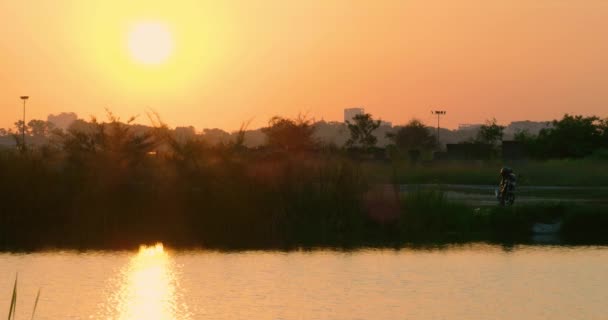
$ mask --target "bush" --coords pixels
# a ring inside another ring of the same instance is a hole
[[[402,201],[402,212],[399,221],[400,228],[402,235],[405,239],[420,239],[424,238],[428,239],[435,238],[441,239],[447,236],[452,236],[456,235],[461,237],[471,232],[473,224],[471,220],[473,217],[473,210],[464,204],[448,201],[443,192],[436,190],[419,190],[406,195]]]

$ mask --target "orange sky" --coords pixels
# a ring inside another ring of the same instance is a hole
[[[415,117],[434,125],[430,110],[438,105],[449,112],[442,123],[451,128],[463,123],[476,123],[495,116],[502,123],[523,119],[544,120],[556,118],[567,112],[608,116],[608,1],[514,0],[468,0],[464,1],[392,0],[309,0],[305,1],[261,0],[222,1],[21,0],[0,2],[0,127],[8,127],[21,116],[20,95],[29,94],[28,117],[45,118],[50,113],[73,111],[86,118],[92,115],[103,116],[105,106],[124,118],[140,114],[139,122],[146,123],[145,110],[156,110],[170,126],[193,125],[198,129],[210,126],[236,130],[243,121],[253,119],[251,127],[262,126],[273,115],[295,116],[301,111],[318,119],[342,120],[343,108],[362,106],[374,115],[398,124]],[[174,50],[166,63],[154,66],[140,64],[129,56],[126,41],[130,26],[141,21],[159,22],[169,27],[174,43]]]

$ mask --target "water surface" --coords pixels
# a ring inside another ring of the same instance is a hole
[[[19,272],[18,319],[29,319],[37,289],[42,288],[36,319],[278,319],[606,319],[608,295],[608,247],[523,246],[505,249],[499,246],[481,245],[468,245],[435,250],[363,250],[350,252],[328,251],[294,252],[250,252],[230,253],[199,251],[173,251],[167,248],[151,247],[131,252],[50,252],[26,254],[0,254],[0,311],[7,311],[15,273]]]

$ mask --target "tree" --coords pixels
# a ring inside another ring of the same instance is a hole
[[[608,119],[602,120],[594,116],[586,117],[579,115],[573,116],[566,113],[561,120],[555,120],[551,122],[551,127],[542,129],[537,135],[532,135],[525,131],[515,134],[515,140],[523,144],[531,155],[540,158],[578,158],[588,156],[595,152],[599,149],[608,147]]]
[[[52,114],[48,115],[47,120],[47,121],[51,123],[57,128],[59,128],[63,130],[67,129],[72,123],[78,119],[77,114],[72,112],[66,113],[67,112],[63,112],[61,113],[56,115]]]
[[[608,118],[602,120],[600,120],[598,126],[601,133],[600,142],[601,146],[599,147],[608,149]]]
[[[482,143],[493,144],[493,145],[502,140],[504,130],[505,126],[498,125],[496,119],[492,119],[491,121],[489,120],[483,125],[480,128],[477,134],[476,142]]]
[[[28,135],[29,135],[30,131],[27,125],[24,129],[24,124],[23,120],[19,120],[14,123],[15,127],[15,134],[22,134],[23,131],[21,130],[25,129],[25,134]]]
[[[520,130],[514,134],[514,140],[518,142],[526,144],[526,143],[530,143],[532,141],[536,139],[536,136],[532,134],[527,130]]]
[[[553,120],[551,128],[543,129],[539,132],[537,145],[541,156],[547,157],[572,158],[583,157],[589,155],[596,149],[600,148],[605,142],[602,136],[606,134],[602,130],[603,123],[599,118],[594,116],[586,117],[580,115],[572,116],[566,113],[561,120]]]
[[[33,119],[28,122],[27,126],[29,127],[29,131],[33,136],[38,137],[48,137],[54,128],[54,125],[48,121]]]
[[[377,142],[377,137],[374,136],[373,133],[380,125],[381,121],[373,119],[371,114],[357,114],[353,119],[353,123],[346,121],[348,128],[350,132],[350,137],[346,144],[347,147],[362,147],[366,149],[369,149],[375,146]]]
[[[153,132],[149,131],[138,133],[134,132],[132,124],[136,117],[132,117],[124,123],[120,122],[120,118],[117,117],[107,109],[108,123],[100,123],[93,117],[90,122],[78,121],[80,122],[74,122],[62,137],[62,146],[69,158],[78,162],[85,163],[92,158],[97,158],[96,163],[105,162],[109,167],[134,168],[144,160],[148,153],[155,150],[161,139]]]
[[[266,136],[267,140],[267,146],[274,148],[292,151],[300,151],[312,149],[316,146],[317,142],[313,137],[314,131],[314,127],[311,120],[308,119],[304,116],[300,115],[295,119],[290,119],[277,116],[270,119],[267,127],[261,129]]]
[[[434,148],[436,144],[436,140],[429,129],[420,121],[417,119],[412,119],[410,122],[393,133],[387,133],[387,137],[395,143],[396,147],[404,151],[415,150],[428,150]]]

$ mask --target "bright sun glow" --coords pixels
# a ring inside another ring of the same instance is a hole
[[[130,54],[137,62],[150,65],[156,65],[165,62],[170,56],[174,47],[173,37],[169,29],[165,24],[158,22],[141,22],[134,25],[129,32],[128,37],[128,46]]]

